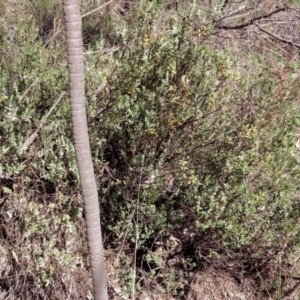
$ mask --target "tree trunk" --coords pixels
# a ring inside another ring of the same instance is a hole
[[[90,148],[85,103],[85,86],[83,49],[82,34],[82,22],[80,13],[79,0],[63,0],[66,28],[68,63],[70,86],[70,92],[72,123],[73,135],[81,187],[83,196],[89,248],[93,282],[94,296],[95,300],[107,300],[106,277],[102,239],[100,223],[100,216],[97,190]]]

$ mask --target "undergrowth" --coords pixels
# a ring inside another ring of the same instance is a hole
[[[97,16],[91,14],[84,19],[84,31],[86,55],[87,100],[91,142],[99,191],[102,222],[106,246],[113,253],[119,253],[120,266],[126,266],[128,273],[117,271],[125,293],[135,289],[144,293],[148,283],[163,274],[159,281],[169,296],[183,296],[192,270],[211,264],[219,265],[220,257],[227,256],[239,262],[251,274],[258,272],[264,276],[273,267],[280,269],[299,248],[299,213],[298,196],[299,168],[294,154],[294,133],[298,123],[295,107],[298,95],[295,87],[287,81],[284,88],[275,82],[280,75],[273,67],[272,62],[259,60],[254,53],[251,62],[257,75],[247,76],[229,51],[209,46],[213,29],[211,25],[200,23],[200,14],[193,6],[185,17],[174,8],[168,7],[155,1],[145,4],[136,1],[125,7],[119,3],[101,10]],[[0,224],[1,251],[4,259],[0,282],[1,290],[14,295],[26,295],[25,299],[61,299],[69,294],[69,288],[88,268],[82,213],[72,141],[68,99],[62,93],[68,89],[66,65],[66,46],[62,35],[63,25],[60,5],[38,2],[34,5],[26,2],[26,11],[21,21],[6,25],[7,14],[1,15],[0,144],[1,217]],[[271,293],[278,279],[275,271],[269,285]],[[78,297],[89,289],[88,285],[73,292]],[[175,256],[182,261],[171,268],[169,263]],[[34,132],[38,132],[28,147],[23,145]],[[92,9],[98,5],[91,0],[85,10]],[[171,237],[179,242],[173,247],[170,243]]]

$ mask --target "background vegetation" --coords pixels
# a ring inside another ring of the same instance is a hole
[[[197,270],[212,268],[228,272],[241,286],[246,277],[252,279],[261,299],[283,299],[296,285],[300,242],[299,229],[299,165],[298,146],[299,63],[297,27],[299,8],[297,1],[248,1],[238,4],[227,1],[184,1],[180,2],[154,1],[112,1],[109,5],[96,1],[82,1],[86,66],[87,105],[91,140],[100,199],[111,298],[119,296],[143,299],[145,294],[157,299],[180,299],[188,294],[189,284]],[[72,144],[68,97],[66,92],[68,88],[62,5],[59,1],[1,1],[0,38],[0,233],[0,299],[84,299],[91,289],[81,198],[78,187],[78,177]]]

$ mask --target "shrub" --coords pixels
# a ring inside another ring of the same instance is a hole
[[[44,45],[35,19],[31,16],[20,21],[14,28],[12,35],[5,25],[5,18],[1,19],[1,40],[0,119],[0,195],[1,199],[0,234],[2,249],[7,260],[1,269],[1,289],[16,295],[20,294],[27,299],[34,299],[51,294],[51,299],[61,299],[64,285],[80,259],[72,248],[74,244],[80,245],[72,236],[81,234],[77,230],[77,224],[81,217],[80,201],[76,198],[77,189],[72,188],[72,182],[76,181],[77,172],[72,143],[70,139],[69,104],[66,100],[54,106],[62,92],[67,90],[67,72],[61,63],[65,61],[65,48],[63,43],[59,48],[52,44],[50,51]],[[25,141],[37,130],[36,137],[29,146],[24,148]],[[53,286],[60,287],[57,292],[52,290]],[[52,114],[47,115],[53,107]]]
[[[284,250],[293,251],[288,245],[298,245],[298,236],[289,230],[299,221],[295,211],[298,175],[299,171],[295,160],[291,155],[293,129],[296,125],[296,118],[288,92],[278,98],[278,86],[274,85],[269,63],[257,65],[263,76],[249,79],[242,74],[230,54],[225,51],[210,50],[205,43],[210,31],[209,27],[201,26],[202,36],[196,33],[193,14],[183,19],[179,17],[172,23],[158,29],[155,9],[148,10],[139,6],[130,21],[134,29],[122,35],[125,49],[115,55],[115,69],[107,79],[108,86],[105,93],[93,105],[107,105],[100,122],[93,120],[91,127],[92,141],[102,141],[101,148],[97,149],[98,169],[103,171],[100,177],[103,216],[108,229],[121,241],[124,233],[133,243],[137,237],[136,226],[140,229],[138,237],[141,245],[162,230],[166,230],[182,238],[190,238],[210,236],[212,240],[221,241],[218,246],[233,249],[253,248],[256,256],[265,255],[266,249],[272,249],[277,253]]]
[[[257,266],[256,262],[275,261],[286,263],[290,254],[299,248],[299,234],[297,230],[299,217],[298,192],[299,170],[293,138],[298,124],[296,111],[299,94],[294,78],[287,78],[284,86],[277,83],[281,72],[274,70],[274,62],[270,63],[253,54],[251,77],[240,67],[240,63],[226,50],[212,50],[211,44],[213,28],[200,22],[201,18],[193,6],[188,15],[170,8],[165,9],[164,3],[152,1],[147,6],[137,2],[130,4],[124,17],[117,16],[118,6],[114,6],[106,16],[89,16],[84,21],[86,56],[86,83],[91,139],[107,248],[128,245],[133,254],[142,253],[150,271],[148,277],[156,277],[156,267],[163,267],[163,259],[156,253],[143,252],[158,236],[171,234],[181,241],[183,247],[175,252],[189,259],[185,262],[189,269],[195,268],[195,260],[215,262],[224,254],[247,265],[250,271]],[[69,102],[61,101],[46,119],[47,114],[61,94],[68,87],[65,63],[65,45],[59,34],[59,10],[46,8],[50,2],[45,2],[43,8],[39,2],[29,7],[18,25],[7,28],[5,18],[1,16],[0,47],[1,54],[0,103],[0,206],[8,215],[0,214],[0,232],[1,242],[11,268],[1,277],[1,287],[15,286],[14,295],[22,295],[24,286],[28,287],[27,299],[37,296],[61,299],[62,295],[70,296],[66,290],[68,276],[60,276],[66,269],[71,273],[77,268],[87,268],[86,258],[79,259],[86,250],[80,227],[82,220],[81,203],[77,193],[77,172],[72,144],[70,140]],[[164,282],[166,290],[183,293],[182,282],[186,281],[186,269],[174,273],[170,271]],[[126,288],[134,289],[134,269],[119,274]],[[28,150],[20,150],[26,140],[37,128],[41,128],[37,137]],[[122,254],[121,259],[127,268],[131,263],[130,259]],[[53,16],[58,18],[55,24],[50,22]],[[137,288],[144,289],[139,278]],[[107,26],[102,33],[99,24]],[[292,67],[297,70],[298,66],[295,60]]]

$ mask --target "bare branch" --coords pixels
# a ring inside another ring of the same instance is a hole
[[[288,300],[293,298],[299,290],[300,286],[300,282],[298,282],[295,286],[286,292],[285,295],[279,300]]]
[[[279,8],[267,14],[264,14],[255,18],[251,19],[246,22],[239,24],[233,25],[229,25],[215,24],[215,27],[219,29],[233,30],[234,29],[241,29],[254,24],[258,21],[269,17],[280,12],[286,11],[289,9],[287,8]]]
[[[275,39],[279,40],[280,41],[295,47],[300,48],[300,44],[297,44],[292,41],[288,40],[285,39],[280,37],[281,36],[276,35],[269,31],[263,28],[259,25],[256,23],[253,24],[258,27],[258,29],[267,34]]]

